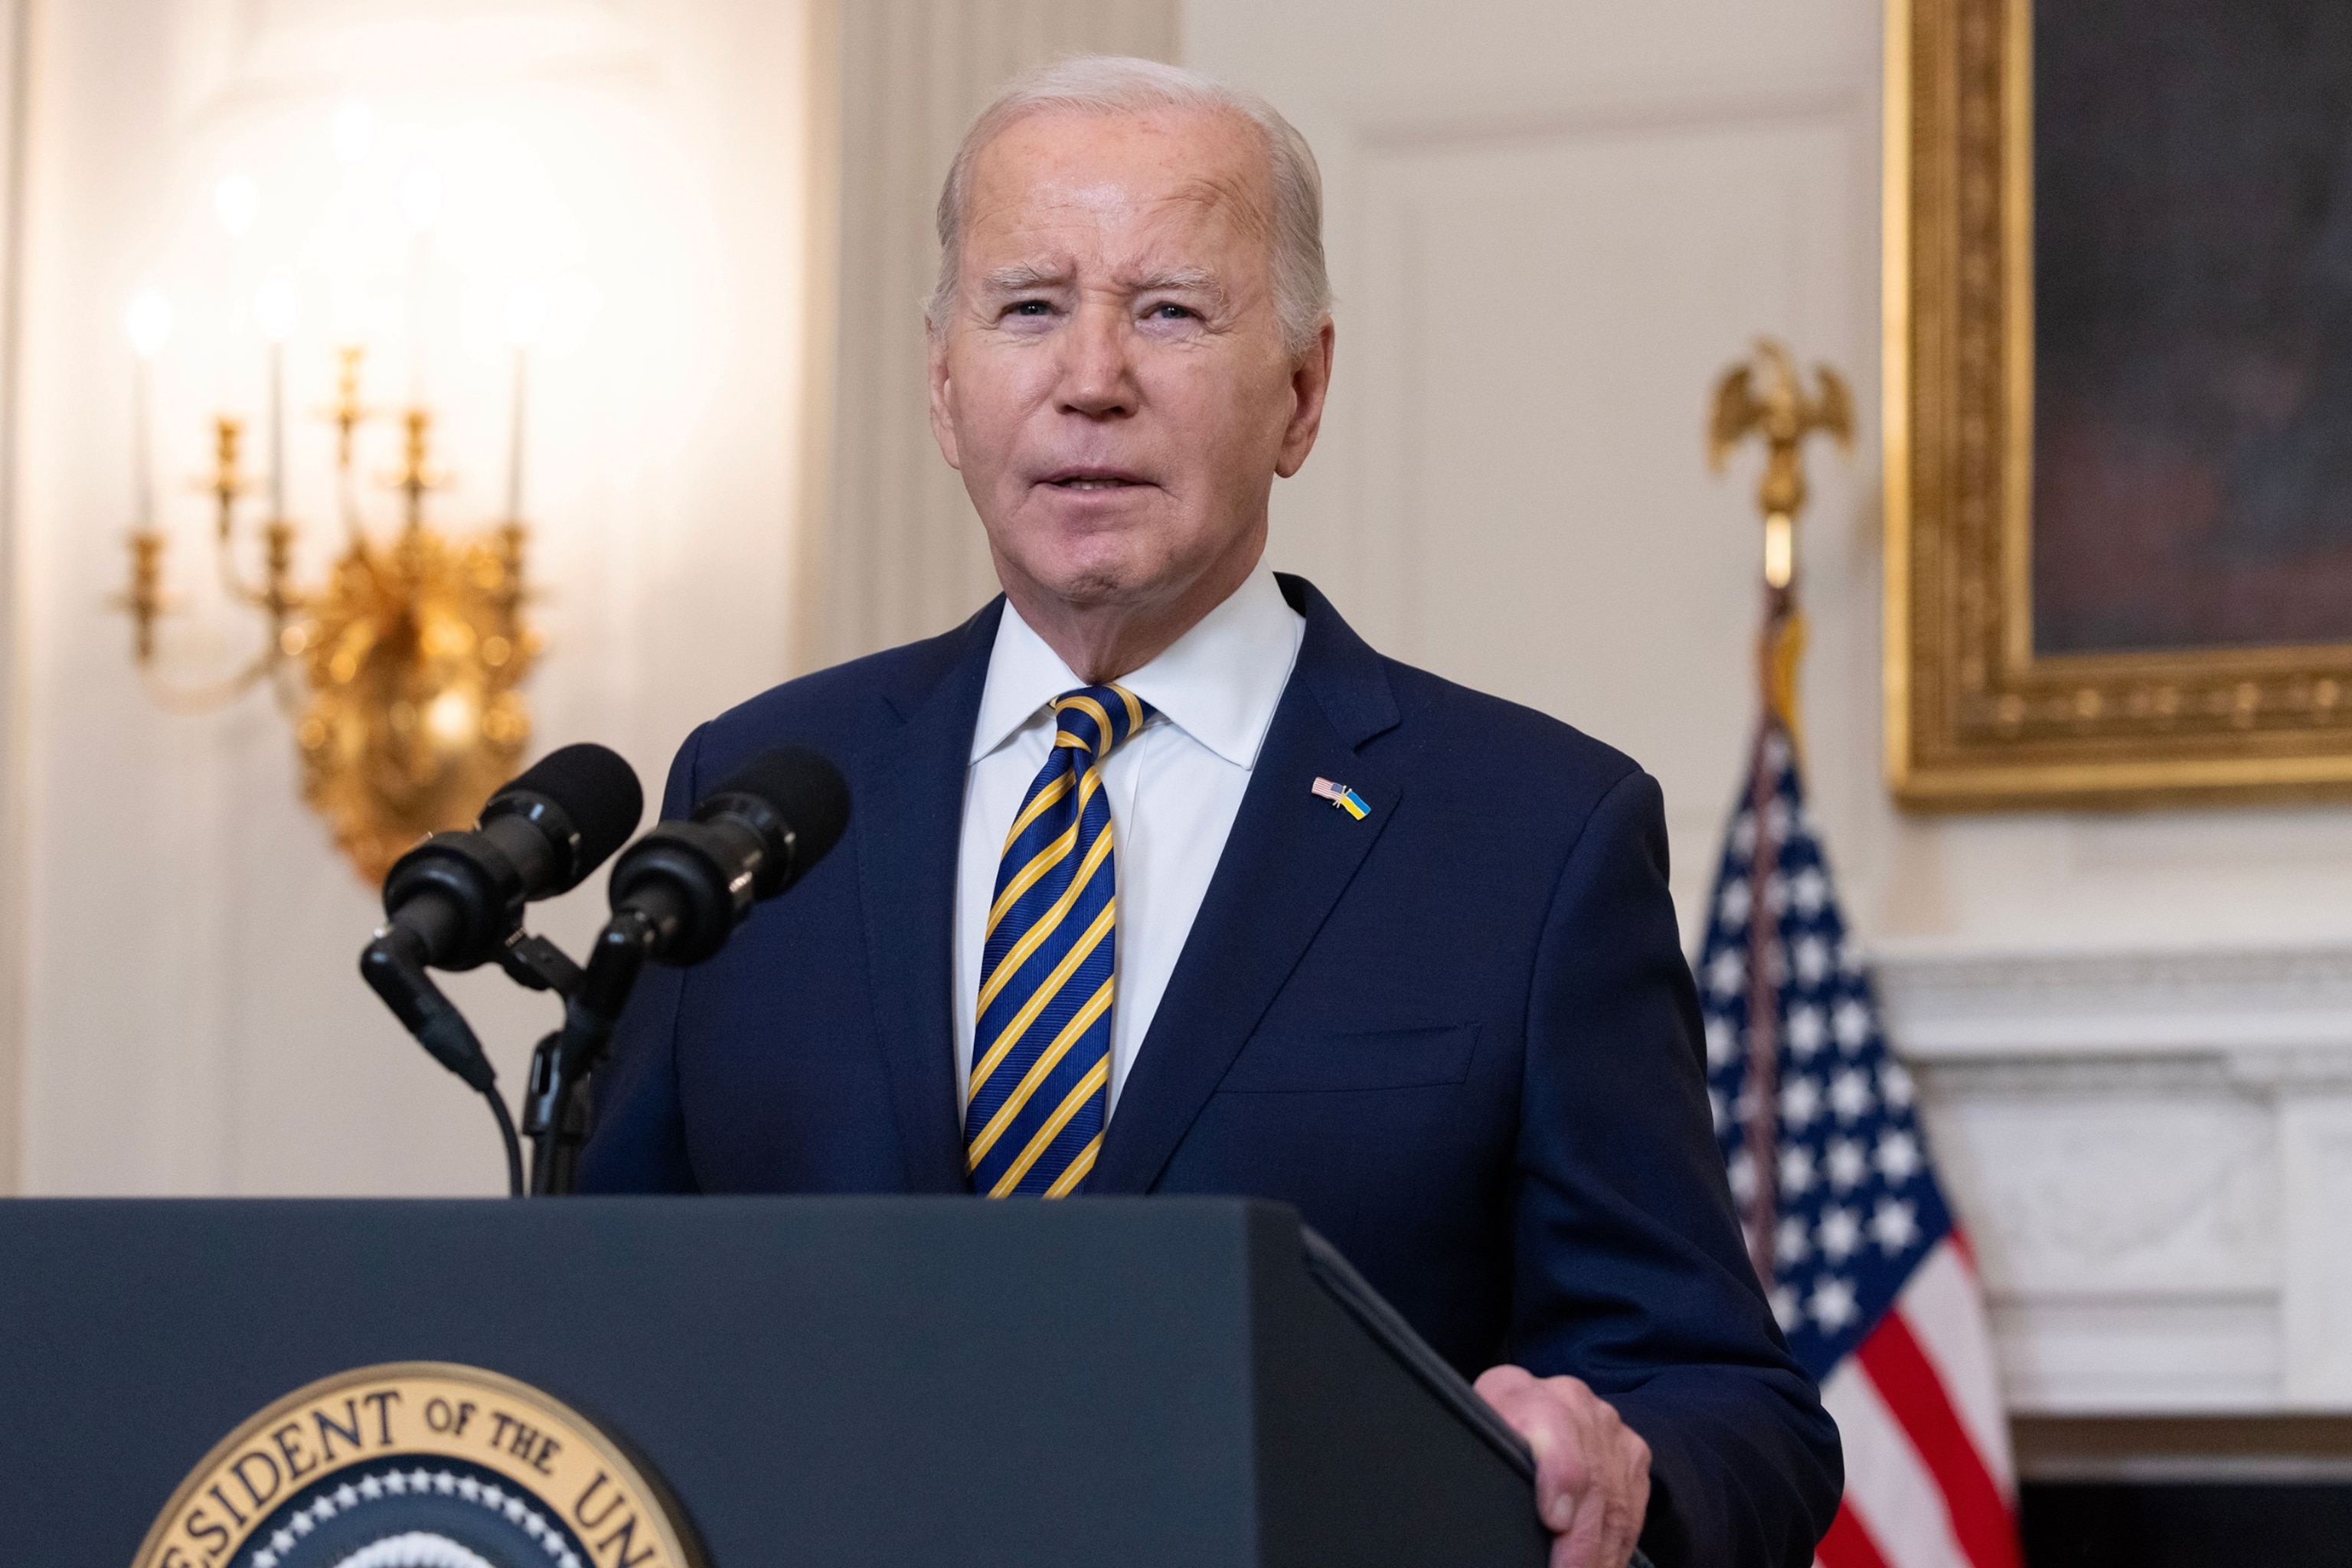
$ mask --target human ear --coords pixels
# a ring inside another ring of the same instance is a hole
[[[929,414],[932,433],[943,458],[951,468],[961,469],[952,415],[953,390],[949,362],[949,336],[952,328],[931,327],[927,333],[929,351]]]
[[[1277,476],[1287,479],[1300,469],[1315,443],[1327,400],[1332,370],[1335,342],[1335,324],[1328,314],[1320,322],[1314,343],[1293,363],[1290,379],[1295,405],[1284,435],[1276,467]]]

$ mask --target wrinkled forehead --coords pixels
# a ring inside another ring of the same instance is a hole
[[[1208,110],[1161,110],[1124,115],[1054,109],[1025,115],[997,133],[975,156],[963,230],[966,256],[976,259],[1029,248],[1078,245],[1109,255],[1141,248],[1221,249],[1237,243],[1263,250],[1271,235],[1272,184],[1269,154],[1259,129],[1239,114]]]

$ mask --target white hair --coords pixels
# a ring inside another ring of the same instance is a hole
[[[950,164],[938,202],[937,226],[941,253],[938,281],[925,314],[933,332],[943,331],[958,297],[961,236],[972,166],[982,150],[1015,121],[1039,112],[1061,111],[1129,116],[1170,109],[1228,113],[1244,119],[1264,136],[1269,158],[1274,206],[1270,238],[1274,302],[1286,346],[1296,356],[1311,347],[1331,302],[1322,237],[1322,193],[1319,169],[1305,138],[1264,99],[1179,67],[1143,58],[1097,55],[1074,57],[1031,70],[1011,82],[973,121]]]

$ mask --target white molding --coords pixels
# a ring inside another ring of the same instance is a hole
[[[2352,1081],[2352,947],[2279,947],[2227,950],[1997,953],[1894,946],[1873,955],[1893,1039],[1906,1054],[1928,1062],[2063,1057],[2171,1057],[2203,1054],[2222,1057],[2255,1082],[2315,1072],[2324,1081]]]
[[[2014,1415],[2255,1414],[2280,1409],[2281,1331],[2275,1297],[2261,1292],[2183,1292],[2166,1301],[2118,1297],[2052,1301],[1995,1294],[1990,1312],[2007,1403]]]

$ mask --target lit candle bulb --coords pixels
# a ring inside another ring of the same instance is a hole
[[[507,334],[514,348],[511,423],[508,471],[506,520],[510,522],[521,521],[527,400],[529,349],[544,326],[548,311],[546,290],[532,283],[518,284],[509,292],[505,311]]]
[[[224,177],[215,187],[214,196],[215,213],[225,233],[232,238],[241,238],[251,230],[258,215],[260,201],[259,186],[251,175],[240,173]]]
[[[173,317],[171,306],[162,294],[151,289],[137,294],[125,310],[125,329],[135,354],[133,413],[133,468],[137,527],[141,532],[152,531],[155,512],[152,457],[152,366],[168,341]]]
[[[336,109],[332,121],[331,138],[338,158],[348,166],[363,163],[374,145],[376,127],[375,116],[368,104],[362,100],[346,100]]]
[[[268,345],[268,383],[270,519],[272,522],[286,521],[283,365],[284,345],[299,321],[301,306],[300,291],[290,272],[281,267],[268,276],[256,297],[256,318]]]

